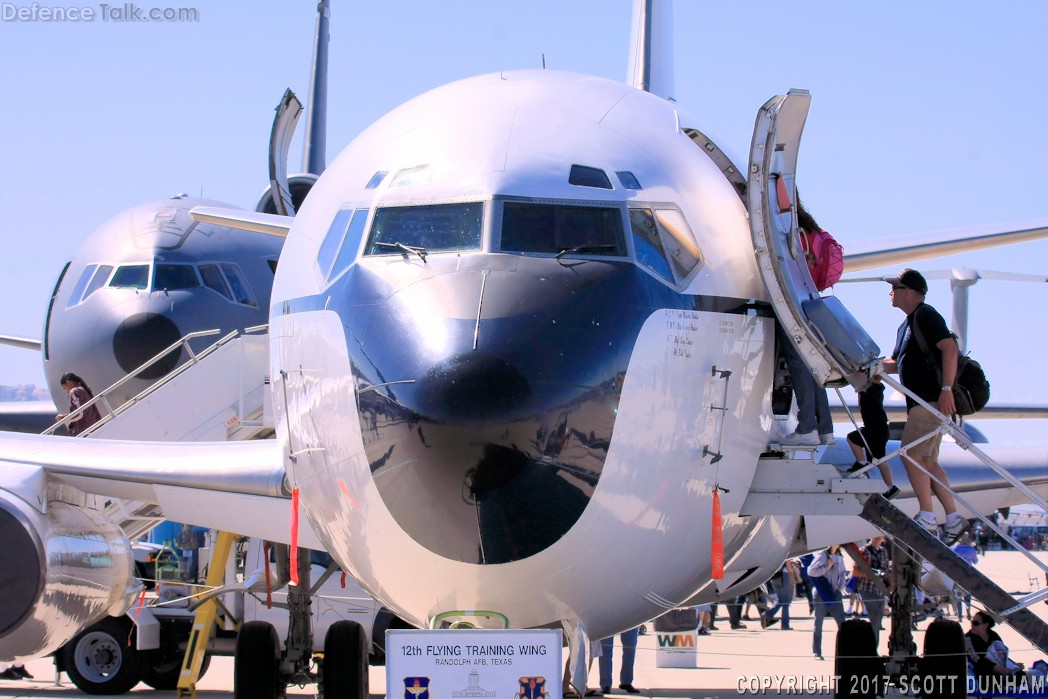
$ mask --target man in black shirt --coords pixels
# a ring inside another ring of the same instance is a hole
[[[953,416],[956,407],[951,387],[956,377],[959,352],[955,339],[941,315],[924,301],[928,288],[924,277],[914,269],[904,269],[898,276],[884,280],[892,285],[891,304],[905,313],[907,317],[898,330],[896,346],[891,359],[884,362],[884,371],[898,373],[902,385],[947,416]],[[918,522],[934,534],[938,529],[932,506],[932,493],[940,500],[947,516],[944,528],[951,539],[961,535],[968,523],[958,512],[946,474],[938,462],[939,447],[942,437],[940,433],[909,449],[903,462],[919,503]],[[902,437],[903,446],[911,444],[939,427],[941,421],[928,410],[907,396],[907,420]],[[928,351],[924,352],[914,334],[914,325],[918,328]],[[927,473],[932,474],[947,487],[933,481]],[[918,462],[925,471],[913,463]]]

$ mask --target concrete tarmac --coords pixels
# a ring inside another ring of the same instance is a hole
[[[824,624],[823,650],[827,660],[819,661],[811,651],[813,620],[802,598],[791,605],[791,631],[773,627],[763,631],[756,616],[741,630],[730,630],[724,617],[715,622],[719,629],[699,638],[695,668],[658,668],[655,633],[650,632],[640,637],[635,667],[635,685],[644,697],[704,699],[772,695],[832,696],[836,626],[831,619]],[[981,557],[978,567],[1006,590],[1021,595],[1044,586],[1044,573],[1019,552],[990,552]],[[49,657],[25,664],[35,679],[14,681],[0,680],[0,697],[34,698],[91,696],[80,692],[64,675],[56,686],[54,667]],[[233,696],[233,658],[214,657],[207,674],[199,681],[197,695],[201,699],[226,699]],[[1011,651],[1011,657],[1029,667],[1044,654],[1004,624],[995,627]],[[371,669],[370,684],[373,699],[385,697],[385,667]],[[141,683],[125,696],[176,697],[176,691],[156,691]],[[315,696],[314,686],[288,688],[290,696]],[[920,623],[914,637],[919,649],[923,647],[923,633],[928,621]],[[621,654],[621,645],[616,641],[614,661],[616,680]],[[1048,606],[1039,602],[1032,609],[1048,620]],[[597,663],[593,663],[590,678],[592,686],[598,686]],[[887,631],[881,633],[881,652],[887,654]],[[618,697],[631,696],[613,687],[611,694]],[[1048,553],[1036,553],[1036,557],[1048,564]],[[966,619],[961,623],[966,632],[970,628]],[[721,605],[718,612],[723,615],[726,609]],[[898,694],[893,688],[888,695]]]

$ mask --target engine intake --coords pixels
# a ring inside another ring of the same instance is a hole
[[[0,491],[0,590],[4,590],[4,602],[0,607],[0,662],[45,655],[60,647],[82,629],[106,615],[120,615],[128,610],[142,584],[134,577],[134,562],[130,543],[123,531],[98,511],[80,508],[61,502],[49,502],[44,514],[10,492]]]

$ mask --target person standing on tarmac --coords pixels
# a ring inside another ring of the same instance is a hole
[[[846,581],[848,570],[845,565],[843,556],[840,552],[840,545],[835,544],[817,553],[807,569],[814,589],[814,599],[815,611],[813,635],[813,654],[818,660],[823,660],[822,647],[822,627],[826,614],[832,615],[839,628],[845,621],[843,602],[841,591]]]

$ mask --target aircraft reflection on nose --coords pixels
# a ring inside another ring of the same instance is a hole
[[[400,525],[424,547],[447,558],[474,563],[504,563],[532,556],[556,542],[580,518],[599,479],[611,438],[626,359],[621,347],[632,347],[638,325],[621,295],[623,282],[631,277],[609,264],[595,275],[568,274],[559,282],[524,274],[491,275],[478,299],[479,284],[468,274],[437,275],[412,285],[409,294],[393,293],[372,313],[361,336],[348,329],[347,338],[360,337],[353,367],[365,383],[387,385],[360,393],[360,420],[373,477],[387,506]],[[483,316],[434,318],[432,304],[420,313],[417,298],[464,298],[462,305],[487,310]],[[435,325],[443,325],[438,353],[432,340]]]

